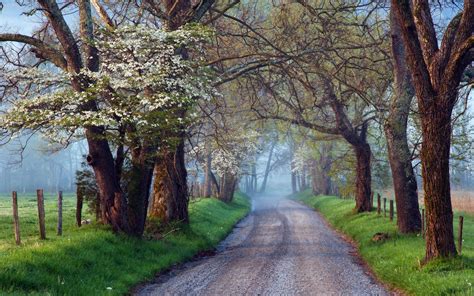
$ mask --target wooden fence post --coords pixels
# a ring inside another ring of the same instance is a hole
[[[463,216],[459,216],[459,227],[458,232],[459,230],[458,237],[458,250],[460,256],[462,254],[462,250],[463,234]]]
[[[381,213],[381,197],[379,193],[377,195],[377,212],[379,216]]]
[[[14,191],[12,193],[12,203],[13,213],[14,233],[15,237],[16,245],[20,245],[21,243],[20,229],[19,220],[18,210],[17,193],[18,192]]]
[[[60,236],[62,235],[62,222],[63,215],[62,211],[63,205],[63,195],[62,191],[59,191],[58,194],[58,214],[57,231],[57,235]]]
[[[390,199],[389,203],[390,203],[389,207],[391,208],[389,208],[390,212],[390,221],[393,221],[394,215],[394,203],[393,199]]]
[[[388,199],[384,198],[383,199],[383,207],[384,217],[386,217],[386,200]]]
[[[78,191],[77,190],[77,194],[76,211],[76,225],[79,227],[81,227],[82,223],[82,212],[83,202],[83,198],[82,194]]]
[[[39,221],[40,239],[42,239],[42,240],[46,239],[45,220],[44,198],[43,190],[38,188],[37,193],[37,197],[38,213]]]

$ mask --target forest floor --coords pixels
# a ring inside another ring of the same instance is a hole
[[[11,200],[9,196],[0,196],[0,295],[123,295],[138,283],[153,279],[156,274],[178,263],[191,259],[201,251],[212,250],[233,228],[235,224],[247,214],[250,209],[250,201],[241,194],[236,194],[235,200],[229,205],[214,199],[202,199],[190,202],[190,226],[176,225],[165,232],[165,236],[158,240],[148,236],[141,240],[113,234],[108,228],[91,223],[79,228],[75,226],[75,199],[73,195],[64,195],[64,217],[63,236],[57,236],[55,230],[57,219],[57,204],[56,197],[52,195],[45,195],[47,240],[39,240],[37,217],[36,199],[34,195],[26,195],[18,194],[22,246],[16,246],[13,234]]]
[[[297,202],[273,195],[254,197],[252,201],[253,212],[238,224],[234,231],[220,246],[216,255],[185,264],[160,276],[153,282],[136,292],[138,296],[157,295],[387,295],[387,291],[371,277],[368,271],[354,255],[354,247],[326,224],[321,216],[309,208]]]
[[[403,235],[397,234],[396,221],[390,222],[388,216],[379,215],[375,212],[362,214],[355,214],[352,210],[355,204],[352,200],[346,200],[328,196],[315,196],[309,191],[305,191],[295,197],[320,212],[334,227],[349,236],[357,243],[361,256],[369,265],[379,279],[393,288],[404,290],[407,294],[420,295],[474,295],[474,290],[472,286],[474,282],[474,216],[464,214],[464,238],[462,255],[453,259],[436,261],[422,267],[420,263],[423,259],[425,246],[424,239],[419,235]],[[388,233],[390,237],[386,240],[377,242],[372,241],[372,236],[378,232]],[[458,230],[458,216],[463,213],[456,212],[454,221],[455,223],[456,243]]]

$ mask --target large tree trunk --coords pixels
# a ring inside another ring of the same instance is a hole
[[[396,21],[394,13],[391,13],[392,54],[394,62],[394,92],[390,108],[390,112],[384,127],[387,141],[389,161],[391,167],[397,212],[397,223],[399,232],[404,233],[419,232],[421,225],[421,219],[419,208],[416,178],[413,169],[410,150],[407,141],[407,123],[412,99],[414,96],[414,90],[411,83],[411,78],[406,63],[406,59],[402,41],[399,23]]]
[[[175,150],[171,151],[167,150],[160,152],[158,159],[155,163],[154,174],[153,202],[150,212],[151,217],[159,218],[162,222],[167,223],[174,221],[180,221],[186,223],[189,221],[188,212],[188,200],[189,202],[187,183],[187,172],[185,166],[184,138],[181,138],[179,143]]]
[[[296,174],[293,170],[293,166],[292,165],[291,172],[291,180],[292,192],[293,194],[297,193],[297,183]]]
[[[426,237],[426,260],[438,257],[447,257],[456,255],[453,232],[453,215],[451,201],[449,165],[451,134],[451,109],[438,107],[422,113],[423,144],[421,150],[423,185],[425,196],[424,200],[426,209],[427,230]]]
[[[133,235],[140,236],[143,234],[145,227],[152,178],[153,168],[153,161],[147,158],[151,155],[152,149],[148,149],[146,148],[136,149],[139,151],[132,151],[132,167],[130,173],[130,180],[127,186],[128,206],[128,214],[130,231]]]
[[[313,160],[311,173],[312,181],[312,190],[313,194],[318,195],[327,195],[331,194],[331,180],[328,174],[328,170],[323,162],[319,161],[319,163],[315,160]],[[320,161],[322,157],[321,156]]]
[[[107,141],[101,138],[102,130],[96,127],[90,127],[86,129],[86,136],[88,143],[89,152],[87,159],[88,164],[92,166],[95,176],[100,195],[101,200],[100,204],[102,220],[105,223],[111,225],[114,231],[119,232],[129,232],[127,212],[127,201],[121,190],[120,184],[116,175],[116,170],[114,164],[114,159]]]
[[[218,198],[220,198],[218,199],[227,203],[231,202],[233,199],[234,193],[236,186],[237,181],[234,175],[229,173],[224,173],[221,180],[222,181]]]
[[[261,193],[265,192],[269,174],[270,172],[271,164],[273,153],[276,143],[277,142],[273,142],[270,149],[269,156],[267,160],[267,162],[263,180],[261,185],[260,190]]]
[[[423,183],[427,222],[426,245],[426,260],[442,257],[448,257],[456,255],[453,232],[453,217],[450,192],[449,165],[451,137],[451,122],[452,110],[455,104],[459,86],[464,70],[472,61],[472,35],[474,28],[474,3],[465,0],[462,14],[453,18],[445,31],[441,43],[437,38],[428,2],[423,1],[391,0],[392,8],[400,24],[405,49],[407,54],[407,59],[416,93],[421,121],[423,141],[421,151]]]
[[[371,157],[371,153],[370,146],[366,143],[354,146],[356,157],[356,197],[355,196],[356,204],[355,211],[361,213],[359,212],[364,212],[371,211],[372,207],[370,203],[371,189],[371,169],[370,165]]]

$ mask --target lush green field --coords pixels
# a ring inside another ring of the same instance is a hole
[[[331,224],[351,237],[358,242],[361,255],[372,268],[379,279],[393,287],[401,289],[412,295],[474,295],[474,243],[474,217],[465,215],[464,228],[465,237],[464,242],[463,255],[457,258],[445,261],[435,261],[421,268],[420,262],[423,258],[424,252],[424,240],[418,235],[398,235],[396,231],[396,221],[390,223],[389,219],[375,213],[359,214],[353,214],[354,202],[351,200],[343,200],[335,197],[325,196],[314,197],[310,192],[305,192],[298,195],[297,198],[322,213]],[[390,233],[391,238],[384,242],[375,242],[371,241],[372,236],[378,232]],[[457,222],[455,229],[457,234]],[[458,213],[455,219],[457,221]]]
[[[46,197],[47,241],[39,241],[38,234],[36,201],[34,196],[19,196],[19,201],[22,238],[23,244],[19,247],[15,246],[12,227],[11,202],[9,197],[0,197],[0,295],[38,294],[45,295],[122,295],[139,282],[151,279],[158,272],[176,263],[190,259],[200,251],[211,249],[229,233],[236,222],[246,215],[250,207],[249,201],[242,195],[237,194],[234,203],[226,204],[215,199],[202,199],[190,204],[190,226],[180,226],[179,231],[174,231],[160,240],[145,239],[141,240],[118,236],[103,228],[96,225],[86,225],[79,229],[74,226],[75,200],[72,195],[64,196],[64,216],[63,237],[57,237],[55,233],[57,211],[56,198],[50,195]]]

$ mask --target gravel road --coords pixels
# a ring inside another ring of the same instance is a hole
[[[157,278],[155,282],[141,288],[135,295],[389,295],[387,291],[373,280],[351,254],[353,247],[342,239],[336,232],[329,228],[319,214],[301,204],[284,198],[260,197],[253,200],[253,210],[250,215],[239,223],[231,234],[219,247],[216,255],[191,262]]]

